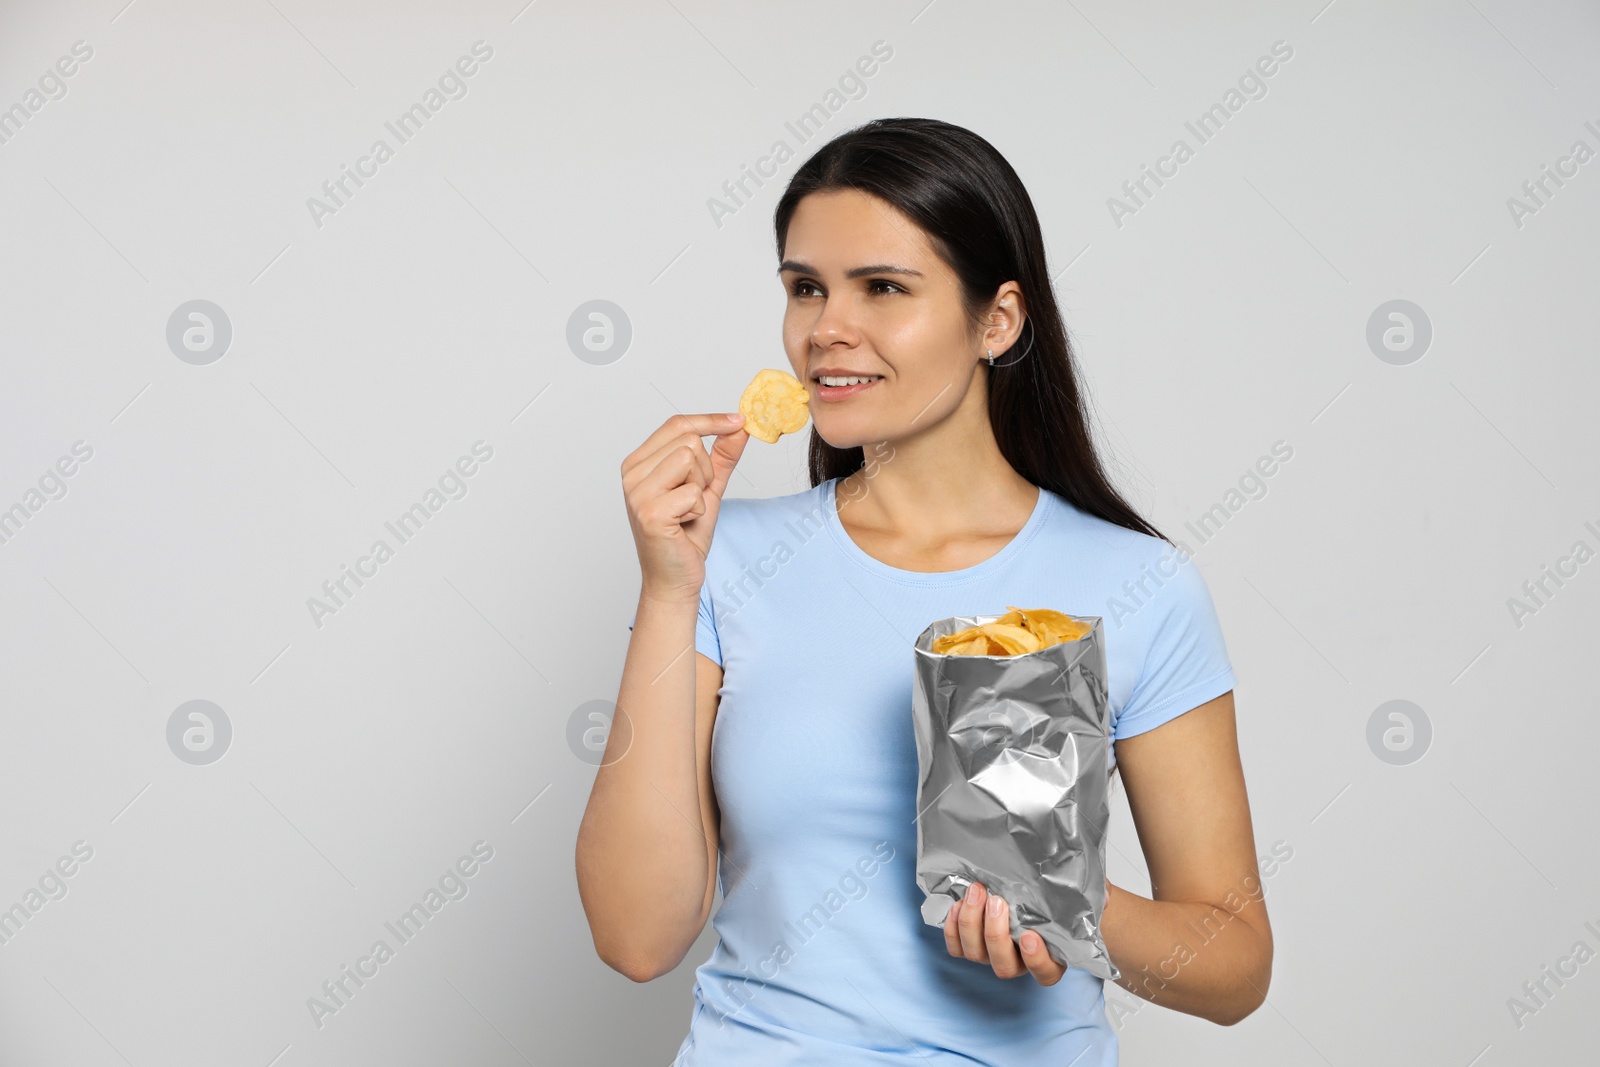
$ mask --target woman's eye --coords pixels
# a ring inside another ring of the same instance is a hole
[[[868,284],[869,290],[875,292],[904,292],[899,286],[882,279],[873,279]],[[802,280],[793,284],[790,291],[796,297],[809,295],[818,289],[813,282]]]

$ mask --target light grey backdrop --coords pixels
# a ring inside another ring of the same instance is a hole
[[[0,18],[0,509],[0,909],[0,1063],[242,1065],[668,1063],[689,1022],[692,970],[712,948],[709,930],[674,974],[638,987],[598,963],[578,903],[571,855],[607,701],[615,697],[639,575],[620,494],[618,462],[673,411],[727,410],[757,368],[784,365],[770,213],[784,182],[823,140],[873,116],[930,115],[974,128],[1007,155],[1030,188],[1118,482],[1157,525],[1195,550],[1228,636],[1259,852],[1292,851],[1266,882],[1278,951],[1268,1005],[1223,1029],[1107,990],[1127,1064],[1477,1064],[1592,1063],[1600,992],[1595,693],[1600,524],[1593,427],[1600,202],[1600,14],[1578,0],[1183,4],[812,4],[488,2],[449,4],[109,1],[7,4]],[[763,497],[805,489],[803,437],[749,449],[730,492]],[[1113,827],[1112,879],[1143,892],[1148,883],[1124,805]],[[429,918],[404,942],[388,927],[416,903]],[[1249,472],[1275,445],[1293,455],[1258,482]]]

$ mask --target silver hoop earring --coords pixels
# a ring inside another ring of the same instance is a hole
[[[1024,331],[1026,335],[1026,345],[1021,354],[998,366],[1009,366],[1018,363],[1030,353],[1034,343],[1034,333],[1031,319],[1028,319],[1024,326]],[[991,351],[988,362],[991,367],[996,365]],[[1006,355],[1010,353],[1013,349],[1008,349]]]
[[[985,349],[987,364],[992,367],[994,364],[994,357],[992,349]]]

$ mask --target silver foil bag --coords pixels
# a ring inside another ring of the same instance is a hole
[[[1104,637],[1101,617],[1068,616],[1093,627],[1086,636],[1017,656],[933,654],[934,638],[998,619],[1000,615],[950,617],[930,624],[914,642],[913,722],[919,763],[916,882],[926,895],[921,911],[927,924],[940,926],[974,880],[1008,901],[1012,937],[1034,929],[1055,961],[1113,980],[1120,976],[1103,943],[1100,928],[1106,893],[1105,833],[1108,821],[1109,712]]]

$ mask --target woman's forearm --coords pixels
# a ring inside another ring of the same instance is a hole
[[[1118,984],[1145,1000],[1224,1025],[1234,1024],[1258,1008],[1265,998],[1271,971],[1271,941],[1241,914],[1246,899],[1242,891],[1218,903],[1153,900],[1108,884],[1108,896],[1102,919],[1102,934],[1109,954],[1121,973]]]
[[[641,596],[625,661],[615,718],[577,837],[576,862],[580,894],[598,953],[608,964],[637,981],[645,981],[676,964],[703,927],[714,846],[710,844],[702,810],[696,751],[696,657],[694,647],[697,600],[665,602]]]

